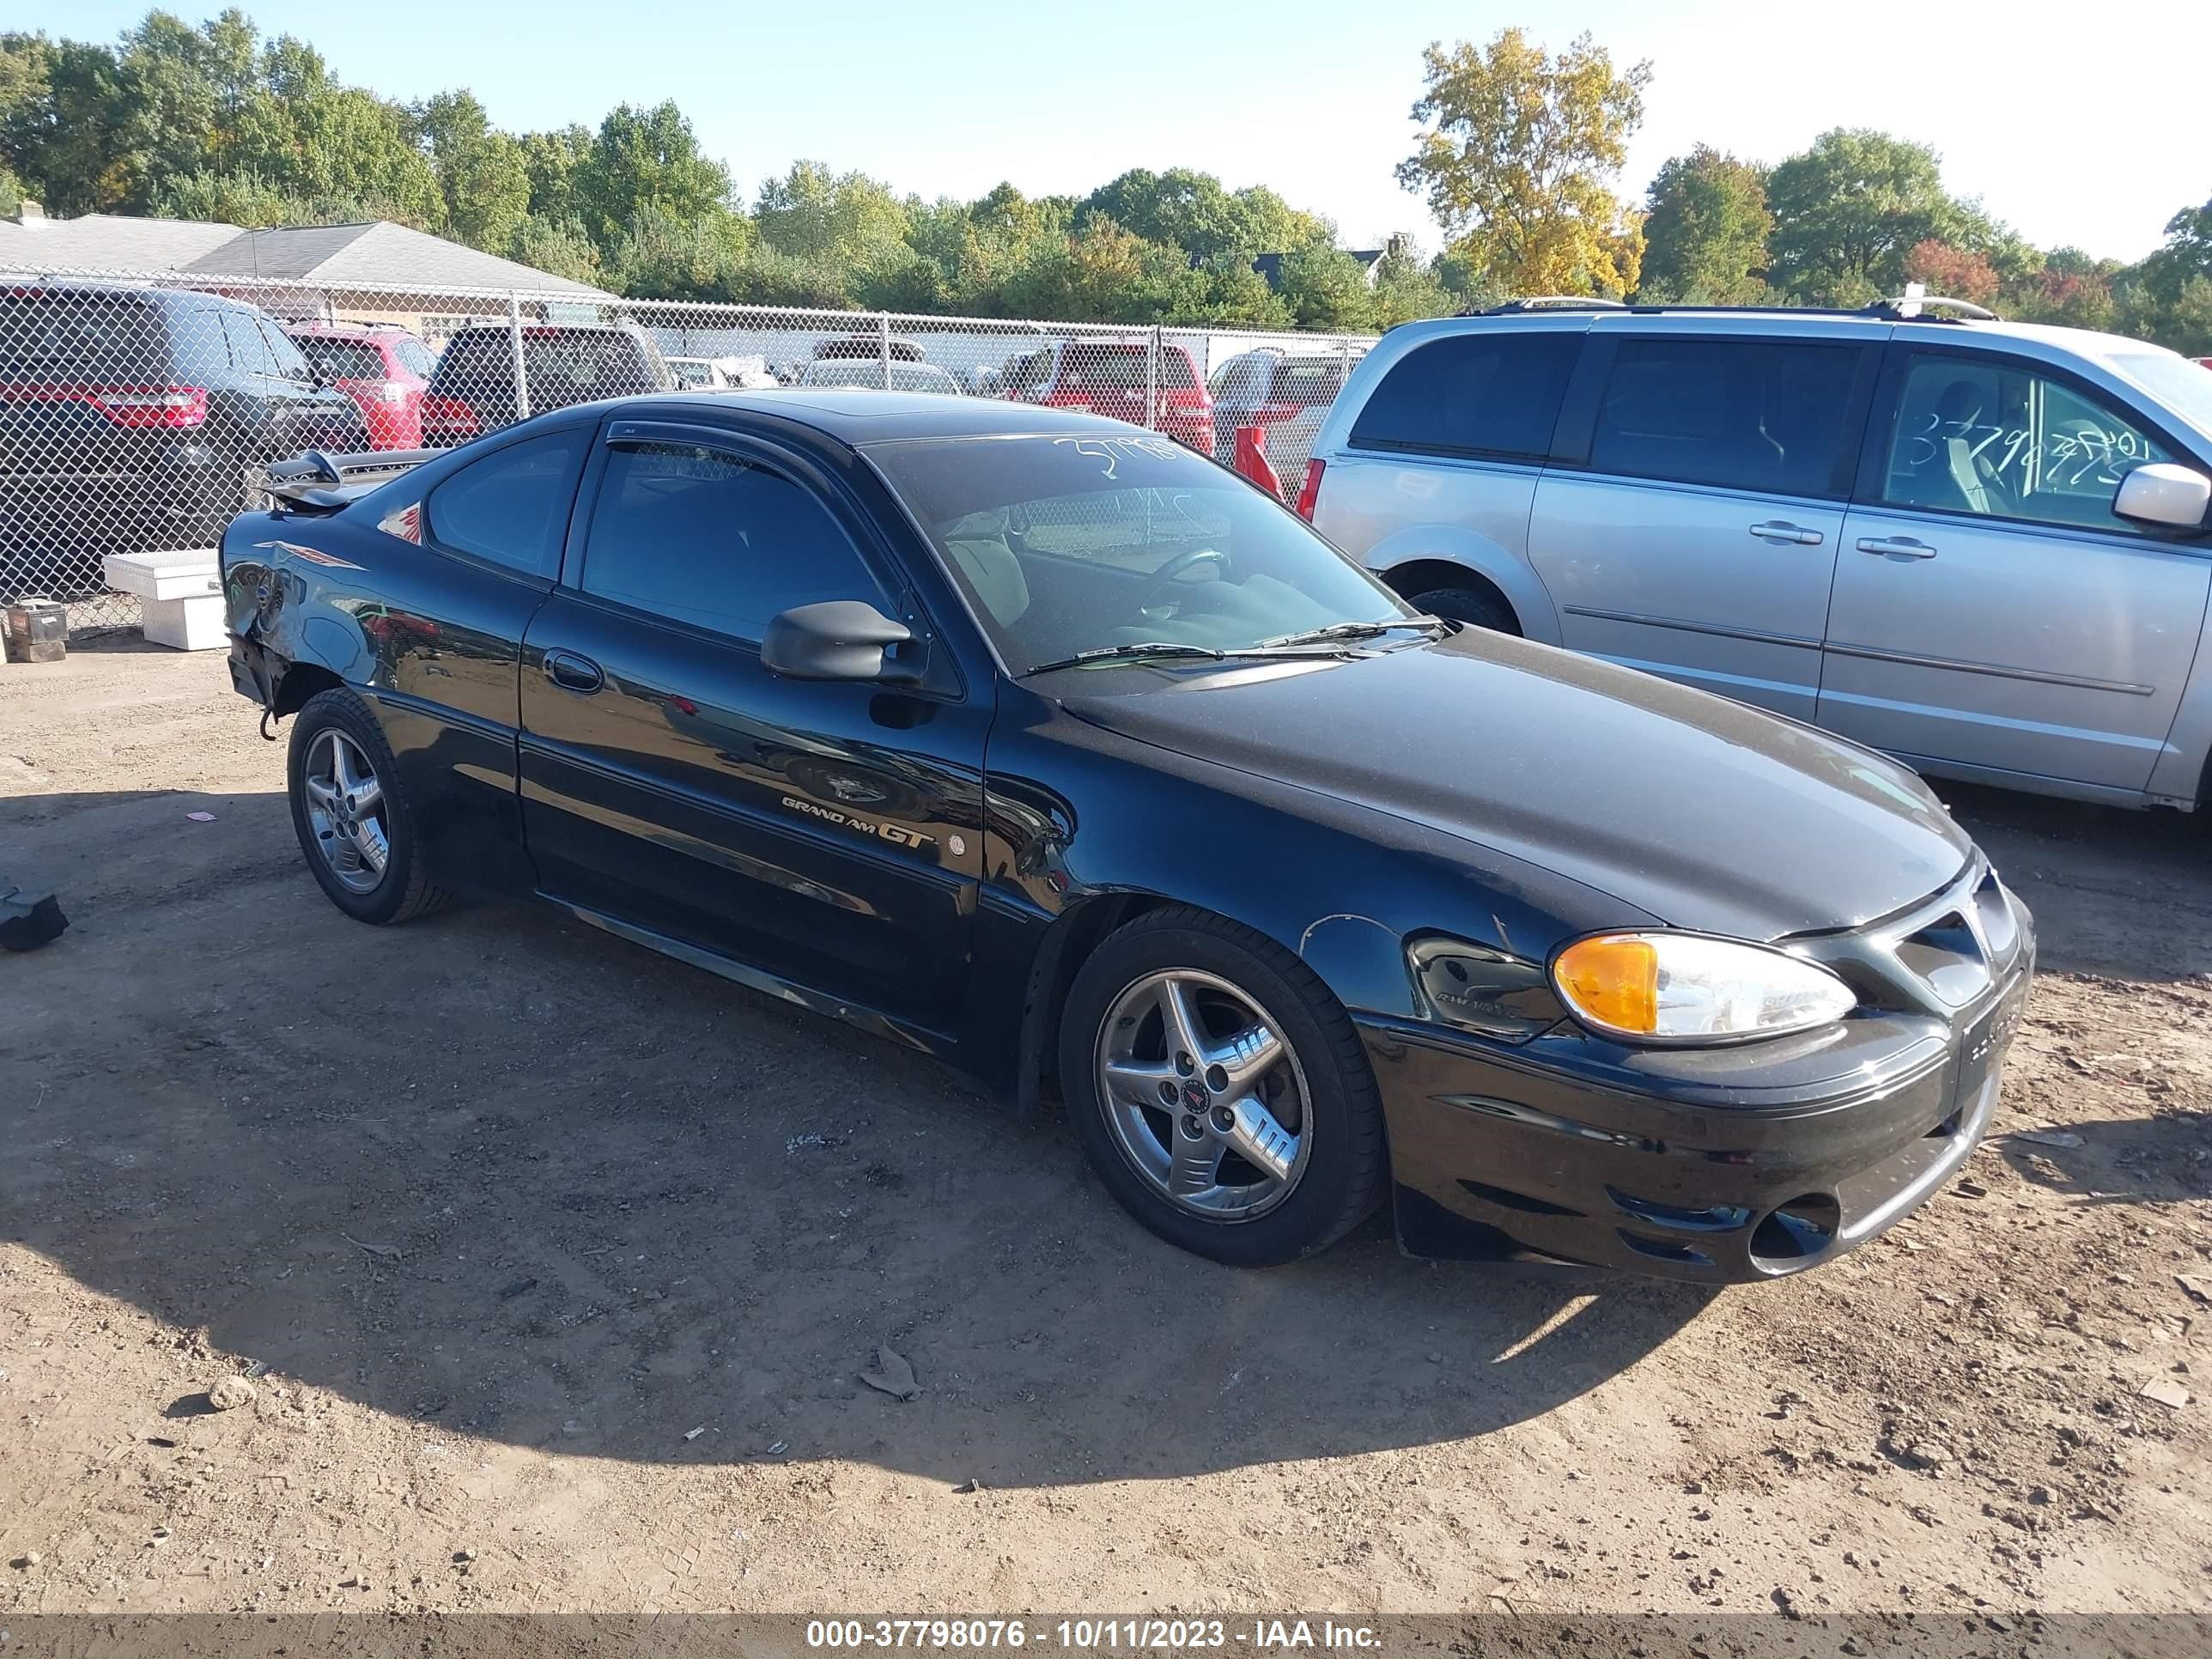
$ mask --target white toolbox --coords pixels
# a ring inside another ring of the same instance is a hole
[[[137,596],[142,600],[143,633],[149,641],[185,650],[218,649],[228,644],[222,592],[215,549],[186,549],[106,556],[103,560],[103,575],[110,588]]]

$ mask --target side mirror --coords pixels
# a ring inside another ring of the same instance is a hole
[[[787,609],[770,620],[761,648],[762,664],[772,672],[791,678],[901,684],[918,678],[919,666],[891,659],[885,649],[910,641],[910,629],[861,600],[820,602]]]
[[[2212,500],[2212,478],[2190,467],[2167,463],[2155,463],[2136,467],[2123,478],[2114,498],[2113,511],[2117,516],[2140,523],[2183,529],[2203,527]]]

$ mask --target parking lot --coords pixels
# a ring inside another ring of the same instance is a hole
[[[74,924],[56,946],[0,961],[0,1609],[99,1610],[1248,1609],[1894,1612],[2205,1609],[2212,1601],[2206,1398],[2212,1352],[2212,828],[1964,788],[1945,793],[2040,920],[2044,963],[1991,1138],[1953,1187],[1883,1239],[1813,1275],[1720,1294],[1563,1267],[1407,1261],[1379,1223],[1298,1268],[1240,1273],[1178,1253],[1138,1228],[1091,1180],[1061,1121],[1013,1122],[934,1065],[550,915],[476,907],[390,931],[348,922],[315,890],[287,820],[282,746],[262,744],[216,652],[185,657],[131,644],[0,669],[0,878],[50,878]],[[904,1401],[859,1381],[881,1346],[910,1361],[921,1393]],[[251,1370],[253,1399],[212,1412],[205,1391]]]

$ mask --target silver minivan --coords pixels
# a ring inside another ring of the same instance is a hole
[[[1395,328],[1359,365],[1317,434],[1298,506],[1325,535],[1425,609],[1638,667],[1838,732],[1936,774],[2108,803],[2194,807],[2212,786],[2212,653],[2203,649],[2212,570],[2212,373],[2174,352],[2112,335],[2007,323],[1956,302],[1904,300],[1850,313],[1534,304]]]

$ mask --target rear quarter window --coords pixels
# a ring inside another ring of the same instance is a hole
[[[1387,372],[1356,417],[1348,442],[1354,447],[1443,455],[1541,459],[1547,452],[1564,394],[1583,337],[1580,331],[1487,330],[1432,340],[1413,349]]]
[[[433,546],[462,553],[524,574],[549,578],[556,574],[588,428],[578,425],[503,446],[457,470],[430,489],[425,504],[428,537]]]
[[[70,385],[130,385],[169,381],[176,368],[167,316],[161,307],[130,295],[56,293],[31,290],[0,295],[0,380],[20,384]]]

